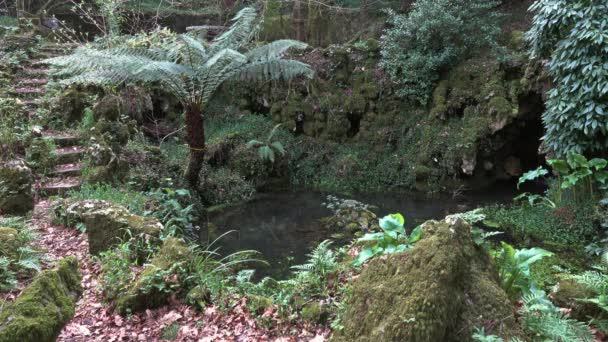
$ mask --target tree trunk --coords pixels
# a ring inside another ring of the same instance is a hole
[[[199,176],[202,169],[205,153],[205,143],[204,120],[202,109],[195,105],[188,105],[185,110],[187,135],[187,143],[189,144],[190,152],[189,160],[185,176],[187,183],[191,189],[197,189],[199,182]]]

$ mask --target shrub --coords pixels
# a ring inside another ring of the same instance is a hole
[[[608,24],[608,4],[604,1],[580,0],[538,0],[531,7],[531,11],[536,12],[531,29],[527,33],[527,38],[531,45],[531,52],[533,57],[550,59],[548,67],[554,86],[549,92],[543,119],[546,130],[544,143],[546,149],[560,156],[572,151],[580,153],[603,150],[608,147],[608,136],[605,131],[608,124],[608,104],[605,99],[608,94],[608,40],[605,35],[605,28]]]
[[[432,90],[440,75],[440,71],[457,63],[475,51],[487,46],[495,46],[496,38],[500,32],[497,19],[499,15],[494,8],[500,4],[500,1],[474,0],[418,0],[408,14],[402,15],[389,10],[389,22],[391,26],[382,37],[382,53],[381,65],[398,87],[397,94],[411,101],[426,105],[430,98]]]

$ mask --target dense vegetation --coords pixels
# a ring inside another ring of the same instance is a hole
[[[608,161],[606,138],[608,107],[608,4],[596,1],[541,0],[517,2],[469,0],[363,1],[351,0],[231,2],[142,0],[132,1],[0,1],[0,341],[141,340],[221,340],[446,341],[603,341],[608,331]],[[312,195],[318,210],[307,208]]]

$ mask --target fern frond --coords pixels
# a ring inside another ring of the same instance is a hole
[[[228,48],[236,50],[240,48],[252,38],[255,33],[254,30],[254,25],[257,15],[256,10],[251,7],[246,7],[239,11],[233,19],[233,23],[229,29],[215,38],[212,43],[212,54],[216,53],[224,49]]]
[[[309,46],[302,42],[293,40],[289,40],[278,40],[253,49],[249,51],[245,54],[249,61],[259,61],[279,58],[283,57],[286,52],[291,49],[298,49],[300,50],[305,49]]]
[[[255,82],[266,81],[288,80],[300,76],[304,76],[310,78],[314,76],[314,72],[307,64],[294,60],[271,59],[267,60],[261,60],[256,62],[244,64],[239,68],[234,71],[230,78],[245,81]]]

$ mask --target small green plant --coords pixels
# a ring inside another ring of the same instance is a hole
[[[501,242],[501,249],[494,251],[492,255],[498,267],[501,286],[506,293],[512,298],[517,298],[520,294],[528,291],[531,287],[531,281],[530,266],[534,263],[545,257],[551,256],[554,254],[541,248],[521,249],[516,249],[512,246],[504,242]]]
[[[523,305],[520,312],[524,326],[528,332],[537,337],[539,341],[595,341],[595,337],[587,325],[571,318],[557,307],[552,304],[544,291],[532,288],[522,297]]]
[[[166,238],[187,233],[188,228],[194,220],[194,205],[183,206],[182,202],[188,202],[191,197],[190,192],[184,189],[163,188],[152,191],[147,194],[152,201],[153,208],[149,208],[144,213],[145,216],[154,216],[163,223],[165,228],[160,239],[165,240]]]
[[[408,238],[404,226],[404,217],[400,214],[392,214],[380,219],[379,225],[383,232],[373,233],[368,233],[356,241],[365,243],[372,242],[377,243],[372,247],[367,247],[362,250],[353,262],[353,266],[361,266],[368,260],[379,255],[396,253],[405,251],[411,248],[413,244],[421,238],[422,232],[420,227],[415,228]]]
[[[89,107],[88,107],[84,109],[84,114],[82,119],[80,123],[80,130],[84,133],[88,133],[91,128],[95,125],[95,121],[93,112],[91,108]]]
[[[257,140],[251,140],[246,144],[247,148],[255,148],[258,150],[258,154],[261,159],[266,162],[274,163],[277,153],[284,157],[286,152],[284,147],[282,143],[278,141],[272,141],[277,130],[282,124],[277,124],[271,131],[265,142]]]
[[[171,341],[172,341],[176,340],[179,333],[180,328],[180,324],[174,323],[164,328],[162,332],[162,337],[161,335],[162,340]]]
[[[133,279],[134,275],[131,267],[133,266],[131,248],[130,244],[126,242],[110,250],[100,253],[98,260],[101,266],[100,289],[101,287],[105,299],[109,301],[116,299],[118,295],[127,290]]]
[[[13,270],[11,266],[11,261],[7,257],[1,256],[0,259],[0,293],[12,290],[17,284],[16,274]]]

